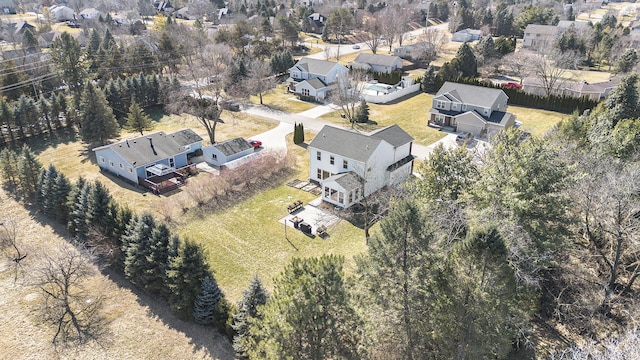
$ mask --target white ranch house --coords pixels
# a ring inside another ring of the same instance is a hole
[[[385,73],[390,73],[396,70],[402,70],[403,64],[403,60],[397,56],[393,56],[377,54],[369,54],[361,53],[356,57],[354,61],[349,63],[348,65],[353,68],[374,72]]]
[[[436,127],[449,127],[458,132],[467,132],[479,137],[485,137],[496,133],[503,129],[514,126],[516,116],[506,111],[508,98],[503,90],[451,82],[445,82],[438,92],[433,98],[428,121],[429,126]]]
[[[397,125],[392,125],[368,134],[325,125],[309,145],[310,165],[310,181],[319,184],[322,188],[322,200],[342,208],[347,208],[359,202],[364,198],[386,186],[395,186],[405,181],[413,171],[413,157],[411,153],[413,138]]]
[[[254,148],[243,138],[234,138],[208,146],[203,148],[203,157],[208,164],[219,167],[224,165],[230,162],[254,153]]]
[[[338,76],[348,73],[348,69],[339,63],[308,58],[301,58],[293,67],[288,70],[290,76],[287,80],[290,91],[298,95],[309,98],[313,98],[317,101],[322,101],[327,98],[327,95]]]

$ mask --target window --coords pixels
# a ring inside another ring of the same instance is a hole
[[[326,187],[324,189],[324,195],[325,197],[329,197],[330,195],[330,188]]]
[[[454,110],[458,110],[458,103],[453,103],[452,105],[452,109]]]
[[[105,161],[104,157],[100,156],[100,161],[101,163],[105,163]]]
[[[333,165],[334,165],[335,161],[335,159],[333,155],[331,155],[330,158],[330,164]]]
[[[321,169],[317,169],[317,179],[323,180],[322,179],[322,171]]]
[[[484,108],[484,114],[488,116],[490,113],[490,109],[488,108]]]
[[[355,190],[355,198],[358,199],[360,198],[360,190],[361,189],[357,188]]]
[[[319,160],[320,162],[321,158],[321,152],[319,151],[317,151],[317,160]]]
[[[169,165],[170,167],[174,167],[175,165],[175,163],[174,158],[169,158]]]
[[[441,109],[445,109],[446,105],[444,101],[442,101],[438,100],[437,102],[436,100],[436,108]]]
[[[124,167],[122,163],[119,163],[119,165],[120,169],[124,169]]]
[[[347,169],[348,167],[348,162],[347,160],[343,160],[343,169]]]
[[[113,161],[109,161],[109,165],[112,167],[114,167],[114,162]]]
[[[212,158],[213,160],[217,160],[217,154],[212,154]]]
[[[308,96],[306,97],[310,96],[310,92],[309,89],[304,89],[304,87],[301,91],[301,94],[304,96]]]
[[[353,201],[353,194],[354,193],[350,192],[348,198],[348,203],[352,203]]]
[[[462,111],[467,111],[467,106],[468,105],[464,104],[462,106]]]
[[[338,199],[339,203],[344,204],[344,194],[343,192],[339,192],[338,195]]]

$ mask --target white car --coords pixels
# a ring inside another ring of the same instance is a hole
[[[358,50],[356,49],[360,49],[360,46],[356,44],[357,45],[353,45],[352,48]]]

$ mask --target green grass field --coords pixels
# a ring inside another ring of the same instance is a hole
[[[286,85],[282,84],[277,86],[276,88],[265,94],[263,94],[263,105],[276,110],[293,113],[299,113],[310,109],[318,105],[298,100],[292,93],[286,92]],[[260,104],[259,97],[257,96],[251,96],[249,101],[254,104]]]
[[[366,124],[356,124],[357,128],[364,131],[370,131],[390,125],[397,124],[415,138],[415,143],[423,145],[429,145],[444,137],[446,133],[441,132],[427,126],[427,113],[432,103],[432,95],[420,92],[412,96],[403,98],[398,101],[388,104],[369,104],[370,110],[370,120],[373,122]],[[322,116],[321,119],[333,122],[337,124],[345,125],[346,121],[340,117],[341,112],[337,111]]]
[[[522,122],[521,129],[530,133],[535,136],[541,137],[554,126],[558,123],[569,115],[556,112],[509,105],[507,111],[516,115],[516,120]]]

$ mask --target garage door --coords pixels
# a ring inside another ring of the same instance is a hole
[[[482,127],[476,126],[470,124],[458,123],[457,130],[459,132],[468,132],[473,134],[477,137],[480,136],[481,130],[482,132]]]

